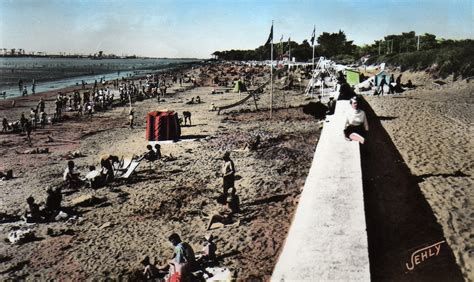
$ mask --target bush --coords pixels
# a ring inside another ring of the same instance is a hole
[[[455,76],[460,75],[464,78],[469,77],[474,75],[474,71],[472,62],[474,61],[474,41],[470,40],[465,40],[463,41],[447,44],[440,48],[434,49],[395,54],[375,56],[371,58],[367,63],[369,64],[380,63],[384,62],[391,66],[400,67],[405,70],[422,71],[429,71],[434,75],[444,77],[454,74]]]

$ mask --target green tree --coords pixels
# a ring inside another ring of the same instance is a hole
[[[357,46],[353,45],[353,41],[348,41],[344,32],[340,30],[338,33],[330,33],[324,32],[318,37],[317,41],[319,45],[318,48],[320,54],[327,57],[332,57],[337,55],[348,54],[352,54],[356,51],[356,47]]]

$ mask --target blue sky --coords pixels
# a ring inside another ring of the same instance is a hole
[[[317,35],[323,32],[336,32],[340,29],[357,44],[371,43],[385,35],[411,31],[422,34],[426,32],[435,34],[439,37],[456,39],[473,38],[474,5],[472,0],[288,0],[173,0],[0,0],[0,48],[22,48],[28,51],[65,52],[88,54],[102,50],[107,53],[162,57],[191,57],[208,58],[213,51],[232,49],[252,49],[266,42],[272,19],[275,23],[274,29],[276,41],[283,35],[286,41],[289,35],[292,40],[299,42],[309,38],[315,24]]]

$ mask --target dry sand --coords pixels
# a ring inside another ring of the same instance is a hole
[[[140,267],[137,261],[145,254],[163,263],[173,252],[165,237],[175,230],[198,251],[207,221],[199,215],[201,210],[208,212],[216,207],[215,198],[220,192],[221,180],[216,174],[220,166],[222,151],[242,148],[252,135],[262,135],[262,146],[256,151],[234,151],[232,155],[238,174],[237,188],[243,208],[240,225],[223,227],[215,226],[212,231],[217,237],[218,250],[222,256],[220,265],[230,268],[239,279],[258,278],[268,279],[282,245],[314,152],[321,124],[311,117],[302,113],[301,107],[276,111],[274,120],[270,121],[268,111],[254,112],[253,100],[220,116],[207,110],[211,102],[220,105],[239,100],[244,94],[210,95],[211,87],[201,87],[170,96],[163,105],[151,100],[136,103],[139,126],[131,131],[126,125],[128,108],[118,108],[98,114],[92,119],[69,120],[33,133],[34,147],[49,147],[52,153],[48,155],[18,155],[13,152],[29,149],[21,135],[0,135],[2,162],[0,169],[12,168],[17,178],[1,183],[0,212],[10,215],[20,215],[25,208],[25,200],[30,194],[43,201],[48,185],[59,183],[66,161],[63,154],[78,149],[87,156],[74,160],[83,172],[89,164],[98,164],[98,154],[109,153],[128,156],[144,152],[145,118],[147,111],[166,108],[179,111],[190,110],[193,114],[193,126],[183,128],[183,136],[200,137],[199,140],[162,145],[162,152],[178,157],[176,161],[153,164],[150,171],[148,164],[141,165],[130,183],[122,183],[98,190],[64,191],[66,207],[76,197],[89,193],[107,200],[93,207],[74,208],[83,217],[83,221],[71,225],[52,223],[32,226],[41,240],[15,246],[1,240],[0,275],[2,279],[72,279],[135,278]],[[361,149],[372,280],[378,281],[453,281],[472,280],[472,206],[473,167],[472,158],[473,84],[460,81],[437,87],[426,74],[404,72],[404,82],[408,79],[423,86],[400,95],[381,97],[365,97],[372,108],[366,108],[370,121],[369,143]],[[446,239],[439,257],[431,260],[420,269],[407,273],[403,268],[411,253],[418,248]],[[308,103],[300,93],[276,91],[277,107],[287,104],[297,106]],[[34,103],[30,98],[18,98],[18,108],[10,109],[8,101],[0,103],[2,113],[17,117]],[[66,142],[44,143],[47,135],[80,141],[75,143]],[[199,95],[205,103],[195,105],[184,105],[185,100]],[[6,235],[17,223],[2,223],[0,227],[0,234]],[[263,95],[259,103],[260,108],[268,108],[270,95]],[[202,84],[207,85],[212,76],[205,75]],[[49,227],[57,236],[46,235]]]
[[[211,96],[211,87],[199,87],[188,91],[169,95],[161,105],[151,99],[136,103],[138,126],[131,130],[126,126],[128,109],[119,107],[109,111],[96,114],[91,120],[85,118],[68,120],[33,133],[33,147],[49,147],[52,153],[48,155],[18,155],[14,152],[29,149],[21,135],[0,135],[2,162],[1,169],[12,168],[16,178],[1,183],[0,208],[4,223],[0,225],[2,239],[19,224],[8,216],[20,216],[26,207],[25,199],[30,195],[44,201],[47,186],[58,184],[66,164],[64,154],[77,149],[87,156],[74,159],[81,172],[85,172],[88,165],[99,165],[99,155],[106,153],[129,156],[145,152],[145,116],[148,111],[164,108],[181,112],[185,110],[191,111],[193,125],[181,128],[183,137],[201,137],[197,140],[162,145],[162,153],[175,156],[178,160],[147,165],[142,164],[130,182],[113,184],[113,188],[93,190],[86,188],[76,191],[63,190],[65,206],[70,206],[73,199],[81,195],[91,194],[106,201],[93,206],[73,208],[83,217],[82,221],[69,225],[59,222],[30,226],[41,239],[18,246],[1,241],[0,274],[1,279],[26,279],[30,280],[61,279],[73,280],[113,278],[136,278],[141,267],[138,262],[145,254],[162,263],[171,257],[172,249],[166,237],[176,231],[196,249],[200,251],[207,220],[200,215],[201,211],[210,212],[218,206],[215,200],[221,190],[221,179],[217,176],[221,163],[220,158],[225,150],[236,150],[231,155],[237,170],[236,186],[242,205],[239,225],[220,227],[217,223],[211,231],[217,238],[218,251],[221,256],[220,265],[231,269],[238,279],[253,277],[268,279],[286,234],[310,165],[322,124],[311,116],[304,114],[301,107],[278,110],[270,121],[268,111],[253,112],[253,100],[220,116],[207,110],[211,102],[220,105],[239,100],[246,94],[231,93]],[[16,109],[10,109],[8,102],[0,104],[3,113],[18,117],[21,110],[35,103],[31,99],[19,98]],[[239,151],[254,134],[262,137],[261,147],[255,151]],[[296,106],[307,103],[301,93],[285,92],[292,105]],[[47,135],[79,142],[45,143]],[[196,105],[184,105],[185,100],[199,95],[204,102]],[[263,95],[258,104],[265,109],[268,105],[268,95]],[[48,229],[52,230],[55,236],[48,235]],[[276,91],[277,100],[283,92]]]
[[[423,280],[427,277],[440,281],[451,281],[462,280],[456,268],[449,265],[451,249],[465,279],[473,282],[473,237],[472,233],[473,219],[472,207],[474,179],[472,128],[474,115],[474,84],[450,79],[448,84],[441,86],[435,85],[427,75],[422,73],[404,73],[404,80],[410,79],[421,87],[399,95],[379,97],[370,96],[366,98],[373,110],[371,114],[373,131],[368,146],[380,148],[376,150],[368,149],[363,157],[363,166],[366,170],[364,182],[365,195],[369,201],[368,208],[369,244],[375,252],[370,255],[386,259],[372,266],[372,278],[384,280],[390,277],[396,279]],[[443,250],[445,258],[431,261],[431,265],[409,276],[390,274],[390,269],[386,267],[387,262],[400,263],[404,262],[404,256],[419,247],[445,239],[448,245]]]

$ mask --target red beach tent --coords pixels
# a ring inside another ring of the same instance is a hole
[[[165,111],[155,111],[147,113],[146,139],[149,141],[154,141],[171,140],[176,141],[180,138],[181,132],[178,116],[177,112],[164,110]]]

